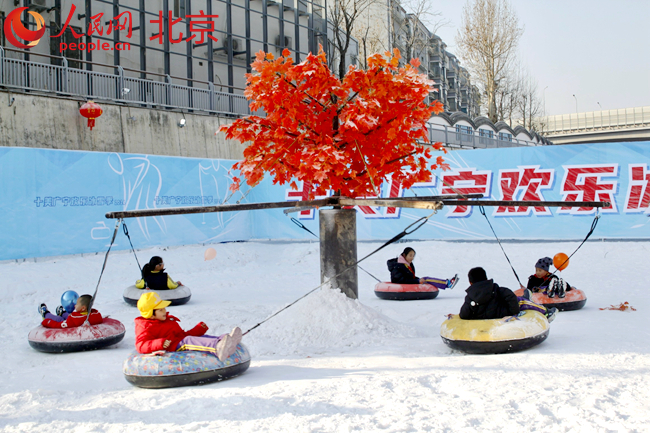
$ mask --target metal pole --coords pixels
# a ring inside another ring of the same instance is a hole
[[[165,77],[167,94],[167,99],[166,104],[167,108],[172,105],[172,81],[171,77],[168,73]]]
[[[263,51],[268,52],[268,1],[262,1],[262,33]]]
[[[319,200],[287,202],[253,203],[245,203],[232,205],[200,206],[170,208],[148,209],[113,212],[106,213],[105,217],[109,219],[118,218],[125,218],[155,216],[163,216],[202,213],[238,211],[263,209],[286,208],[305,206],[331,206],[338,203],[338,198],[329,198]]]
[[[114,53],[114,65],[119,66],[120,64],[120,52],[117,48],[120,41],[119,26],[116,24],[119,24],[118,19],[112,22],[115,26],[114,28],[113,39],[113,43],[115,48]],[[113,0],[113,18],[119,15],[120,11],[119,4],[119,0]],[[120,88],[118,93],[121,97],[122,88]],[[101,44],[101,39],[98,39],[98,44]],[[119,95],[117,99],[120,99]]]
[[[170,43],[172,36],[171,28],[171,24],[169,21],[169,0],[163,0],[163,11],[164,39],[163,43],[164,55],[164,70],[165,75],[171,75]]]
[[[558,201],[526,201],[504,200],[446,200],[440,200],[444,205],[449,206],[516,206],[520,207],[524,206],[537,207],[582,207],[592,207],[601,208],[608,207],[612,204],[608,202],[580,202]]]
[[[232,5],[231,0],[226,0],[226,26],[227,36],[229,41],[229,45],[227,51],[228,67],[227,65],[228,81],[228,86],[229,84],[228,92],[232,94],[234,92],[233,88],[234,84],[234,71],[233,67],[234,61],[234,46],[232,24]],[[233,98],[229,96],[229,111],[233,113]]]
[[[296,60],[296,64],[301,62],[300,47],[300,25],[299,18],[300,0],[293,0],[294,4],[294,42],[295,40],[294,47],[294,51]]]
[[[330,280],[331,288],[340,290],[348,297],[352,299],[358,299],[358,280],[357,267],[355,266],[340,274],[345,269],[355,264],[357,259],[356,209],[333,209],[327,210],[323,209],[319,211],[320,233],[321,283]]]
[[[145,23],[145,0],[139,0],[139,34],[140,48],[139,52],[140,56],[140,71],[141,69],[140,78],[142,79],[146,79],[146,53],[147,43]],[[143,88],[142,95],[140,99],[143,101],[147,101],[146,94],[146,89]]]
[[[119,100],[125,99],[124,88],[125,84],[124,83],[124,69],[120,66],[118,65],[116,69],[117,69],[118,75],[118,84],[116,92],[116,99]]]
[[[211,38],[207,38],[208,50],[207,55],[208,59],[207,64],[207,68],[208,82],[214,83],[215,79],[214,68],[214,62],[213,41]],[[207,1],[207,15],[212,15],[212,0]]]
[[[109,219],[177,215],[203,213],[238,211],[271,209],[286,208],[369,205],[376,206],[399,207],[426,209],[438,209],[439,204],[459,206],[511,206],[584,207],[607,207],[611,204],[607,202],[568,202],[556,201],[552,202],[538,201],[473,200],[441,199],[438,195],[432,198],[426,197],[392,198],[382,199],[354,199],[335,197],[331,197],[324,199],[305,201],[254,203],[246,203],[230,205],[202,206],[148,209],[112,212],[106,213],[105,217]]]
[[[252,73],[252,67],[250,66],[252,62],[251,53],[251,18],[250,14],[251,10],[250,3],[251,0],[245,0],[245,16],[246,38],[245,46],[246,54],[246,73]]]
[[[186,72],[188,80],[187,81],[187,87],[193,87],[193,53],[192,40],[186,40],[186,62],[187,72]],[[191,6],[191,2],[192,1],[188,0],[185,6],[185,15],[181,17],[186,20],[186,31],[188,36],[191,35],[190,26],[190,20],[185,17],[192,14]],[[193,94],[191,88],[189,91],[188,89],[190,102],[189,105],[193,109],[193,102],[192,98]],[[180,17],[180,10],[179,15]]]
[[[68,92],[69,79],[69,75],[68,62],[67,60],[64,56],[62,59],[63,72],[62,83],[62,91],[66,93]]]
[[[88,33],[86,37],[86,52],[85,60],[87,60],[86,67],[87,71],[93,71],[92,58],[92,52],[89,48],[89,45],[92,40],[92,36],[89,34],[92,23],[91,20],[92,13],[91,0],[85,0],[85,29]],[[88,95],[92,95],[92,81],[89,73],[88,77],[89,83]]]

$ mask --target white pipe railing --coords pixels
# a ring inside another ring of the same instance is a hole
[[[550,135],[554,135],[566,133],[573,133],[583,131],[590,131],[637,128],[645,127],[650,125],[650,106],[645,106],[623,109],[598,111],[548,116],[541,119],[540,123],[544,124],[544,133]]]

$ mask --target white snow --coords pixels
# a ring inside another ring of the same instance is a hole
[[[545,342],[529,351],[499,355],[468,355],[448,349],[438,334],[446,314],[459,312],[467,285],[467,270],[480,265],[501,285],[516,289],[516,280],[496,243],[458,243],[430,241],[391,245],[361,264],[364,268],[384,280],[389,277],[385,262],[407,246],[415,247],[418,275],[450,277],[457,272],[461,279],[455,290],[443,292],[434,300],[401,302],[381,300],[373,294],[375,280],[359,270],[359,301],[351,301],[333,289],[318,290],[243,337],[254,358],[248,371],[240,377],[206,386],[148,390],[132,387],[122,376],[122,362],[134,348],[133,320],[138,312],[122,300],[122,291],[138,278],[138,268],[130,251],[110,254],[96,303],[101,313],[122,321],[128,330],[125,339],[112,349],[56,355],[37,352],[28,345],[27,334],[41,321],[36,307],[43,301],[54,311],[64,290],[93,293],[102,264],[103,254],[0,263],[0,325],[4,331],[2,377],[0,384],[0,429],[4,432],[211,432],[215,431],[382,432],[634,432],[650,431],[650,334],[648,316],[647,242],[588,242],[572,259],[562,277],[588,294],[587,306],[583,310],[559,313]],[[245,331],[319,285],[319,243],[249,243],[211,244],[218,252],[216,260],[204,261],[205,245],[137,251],[141,264],[154,255],[162,255],[171,277],[192,287],[192,300],[186,305],[168,308],[186,329],[204,320],[215,334],[225,332],[238,325]],[[536,259],[559,252],[572,253],[578,243],[505,243],[504,246],[523,281],[532,271]],[[626,300],[638,310],[631,312],[598,310]],[[359,243],[359,258],[375,249],[380,243]]]

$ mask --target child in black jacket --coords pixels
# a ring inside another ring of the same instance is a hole
[[[415,257],[415,251],[408,246],[398,257],[387,261],[387,265],[391,275],[391,282],[397,284],[430,284],[439,289],[453,289],[458,281],[457,273],[452,279],[441,279],[429,277],[418,278],[415,273],[415,267],[412,262]]]
[[[477,267],[470,270],[468,274],[470,286],[466,291],[465,301],[460,310],[460,318],[466,320],[496,319],[508,316],[513,316],[524,310],[535,310],[545,315],[550,323],[553,319],[557,308],[548,308],[530,301],[530,292],[528,291],[526,297],[518,297],[509,289],[494,283],[492,279],[488,280],[484,268]]]
[[[571,290],[571,286],[556,275],[550,273],[549,269],[553,261],[550,257],[546,257],[539,259],[535,265],[535,274],[530,276],[528,281],[527,288],[533,292],[541,292],[545,294],[550,298],[557,296],[560,298],[564,298],[567,291]]]

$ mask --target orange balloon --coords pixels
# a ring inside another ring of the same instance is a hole
[[[560,271],[561,271],[567,268],[569,263],[569,257],[564,253],[557,253],[553,258],[553,265]]]
[[[217,253],[215,249],[213,248],[209,248],[205,251],[204,256],[204,261],[206,261],[214,259],[217,255]]]

